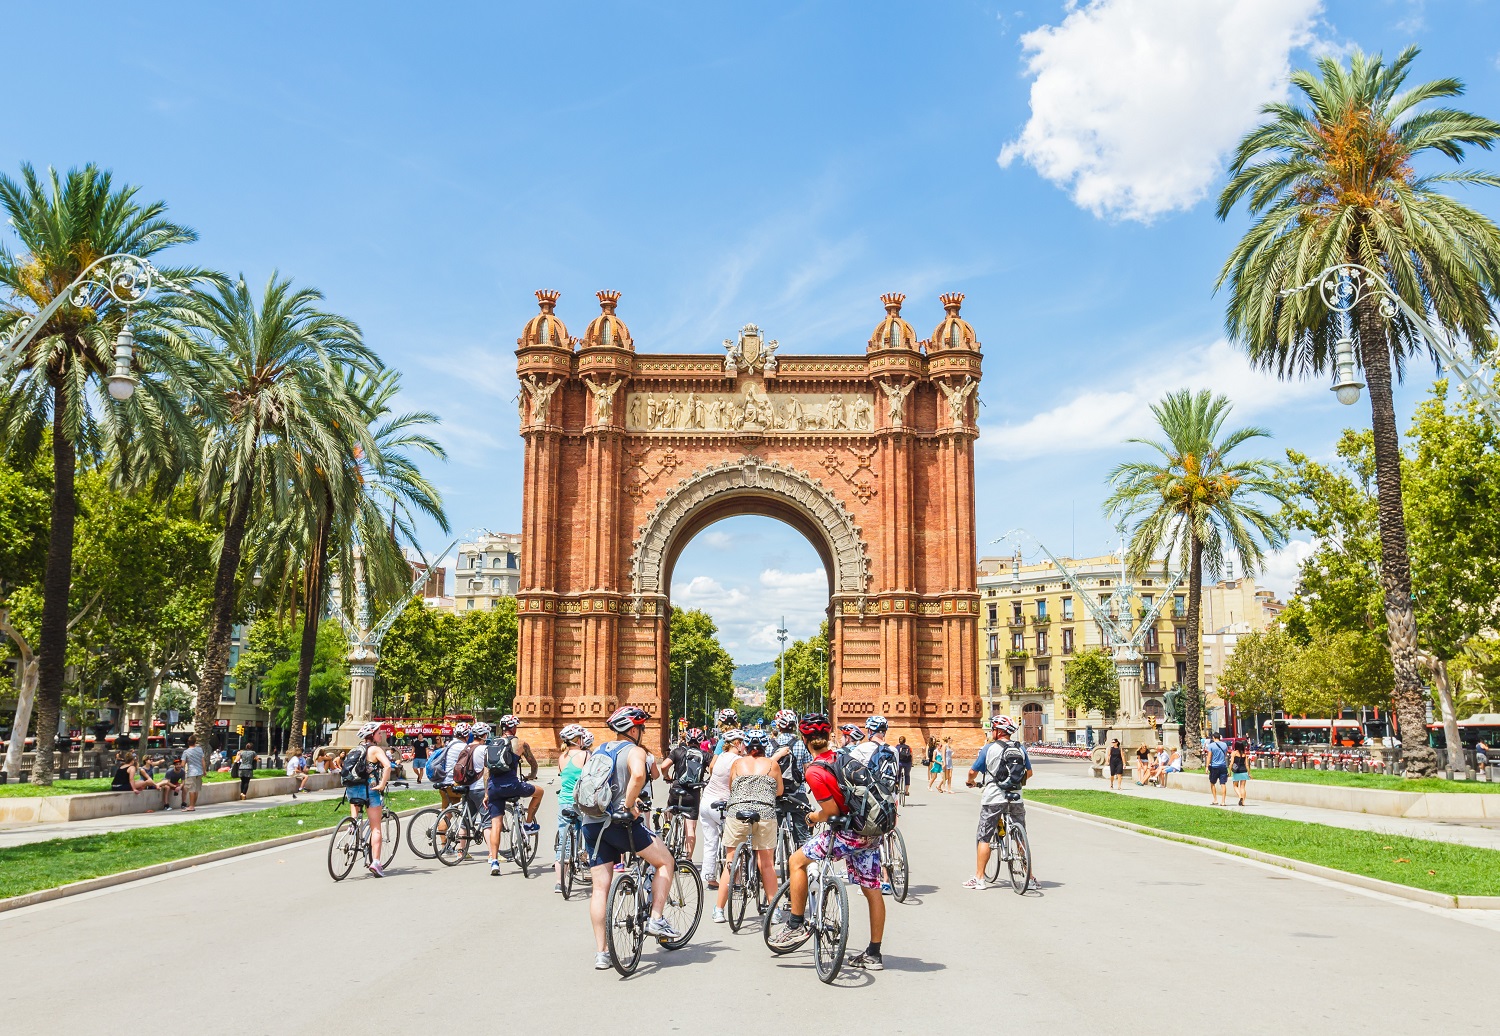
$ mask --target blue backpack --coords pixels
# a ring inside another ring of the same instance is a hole
[[[440,784],[445,777],[444,761],[447,755],[447,745],[429,757],[426,770],[428,778],[433,784]]]

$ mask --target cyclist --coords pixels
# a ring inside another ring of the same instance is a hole
[[[558,760],[559,778],[557,831],[555,841],[555,867],[556,881],[554,892],[563,893],[562,874],[563,870],[562,853],[565,832],[572,822],[562,815],[564,810],[573,805],[576,782],[589,755],[588,751],[581,746],[587,732],[579,724],[568,724],[562,728],[559,734],[563,747]]]
[[[544,793],[542,785],[529,783],[537,777],[538,765],[529,745],[515,736],[519,726],[518,717],[507,714],[499,722],[500,737],[509,742],[510,766],[503,766],[488,758],[488,752],[482,747],[476,750],[476,755],[485,750],[483,809],[491,822],[488,831],[490,874],[499,874],[498,852],[500,835],[503,824],[498,821],[509,800],[530,796],[523,828],[527,835],[541,830],[535,818]],[[529,772],[525,781],[518,776],[522,758],[528,763]],[[480,774],[480,765],[476,763],[475,772]]]
[[[788,918],[771,936],[770,943],[778,948],[795,948],[807,939],[804,920],[808,893],[808,867],[811,862],[827,859],[844,861],[850,880],[862,890],[868,906],[871,938],[868,948],[848,960],[851,966],[871,970],[883,970],[881,947],[886,910],[881,890],[880,840],[860,838],[836,829],[837,817],[846,809],[843,797],[831,767],[834,754],[828,745],[832,728],[827,716],[813,713],[800,720],[799,729],[815,759],[806,774],[806,782],[818,807],[805,818],[810,825],[830,821],[830,826],[802,846],[789,861],[790,909]]]
[[[983,890],[988,887],[985,876],[991,854],[990,840],[996,835],[1000,816],[1004,815],[1024,824],[1025,812],[1022,801],[1007,801],[1007,791],[1018,791],[1032,775],[1032,765],[1024,746],[1009,739],[1018,727],[1010,717],[1001,715],[991,719],[992,740],[980,751],[966,778],[966,785],[971,788],[983,783],[977,834],[976,874],[963,884],[966,889]],[[1027,890],[1038,888],[1034,875]]]
[[[841,741],[841,748],[847,749],[859,744],[865,740],[865,731],[855,724],[845,724],[840,727]]]
[[[912,750],[905,736],[901,736],[895,748],[897,756],[901,791],[903,795],[909,796],[911,785],[911,777],[914,759]]]
[[[777,892],[777,877],[773,852],[777,828],[775,801],[784,792],[780,766],[767,757],[770,740],[764,731],[752,728],[744,733],[743,744],[746,754],[735,761],[730,769],[731,786],[725,817],[723,834],[726,862],[721,875],[713,921],[718,924],[727,921],[725,911],[732,882],[731,873],[733,854],[740,844],[748,841],[755,854],[767,900],[774,899]],[[736,812],[741,809],[755,809],[761,818],[753,823],[738,819]]]
[[[456,804],[462,797],[462,793],[452,788],[452,775],[453,767],[458,757],[470,742],[471,736],[470,725],[464,721],[453,726],[453,731],[446,745],[433,757],[434,761],[429,766],[429,775],[436,784],[443,808]]]
[[[864,740],[853,739],[850,755],[868,767],[879,772],[888,787],[895,789],[900,778],[897,752],[885,741],[889,723],[883,715],[876,714],[867,718],[865,725],[867,736]],[[882,893],[890,894],[894,891],[888,880],[882,880]]]
[[[362,725],[358,733],[360,744],[354,751],[363,753],[369,776],[366,784],[346,787],[346,796],[350,804],[351,816],[358,817],[359,808],[363,806],[367,815],[371,853],[368,869],[373,876],[381,878],[385,877],[381,864],[383,841],[382,820],[385,788],[392,775],[392,762],[384,747],[385,731],[381,724],[371,721]]]
[[[683,856],[691,860],[696,847],[698,818],[701,807],[701,791],[706,781],[711,763],[707,753],[702,750],[703,731],[695,727],[687,730],[680,744],[673,749],[662,763],[662,776],[672,783],[667,805],[682,810],[685,823],[685,836],[683,842]]]
[[[718,859],[722,834],[723,816],[713,808],[713,803],[727,800],[730,790],[730,771],[737,760],[743,753],[743,732],[737,729],[724,731],[721,741],[725,746],[724,751],[713,758],[705,787],[700,796],[699,826],[703,834],[704,851],[702,870],[707,877],[705,887],[712,890],[718,890]]]
[[[648,778],[647,753],[640,743],[649,714],[636,706],[623,706],[610,716],[608,723],[616,738],[600,747],[598,752],[608,755],[614,762],[613,795],[608,810],[611,815],[627,811],[631,818],[628,824],[613,823],[609,820],[583,825],[584,841],[589,850],[592,882],[590,916],[597,947],[595,969],[605,971],[612,967],[607,947],[606,913],[614,866],[632,851],[654,869],[651,912],[644,932],[667,942],[682,937],[662,915],[670,892],[676,862],[664,843],[654,836],[643,819],[639,799]]]
[[[731,708],[725,708],[716,713],[715,720],[719,735],[714,748],[714,755],[718,756],[724,752],[726,746],[725,735],[730,731],[739,729],[739,719],[736,711]]]
[[[784,794],[778,802],[778,812],[790,815],[794,839],[799,846],[811,836],[804,821],[804,810],[792,808],[788,798],[802,789],[806,767],[812,763],[812,757],[797,731],[798,718],[796,712],[784,708],[773,717],[774,729],[772,759],[778,763],[782,771]]]

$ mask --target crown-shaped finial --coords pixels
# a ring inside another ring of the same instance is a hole
[[[882,302],[888,312],[899,314],[905,298],[903,293],[895,292],[884,294],[880,296]]]
[[[560,295],[559,291],[548,289],[543,289],[535,292],[541,310],[548,313],[552,312]]]
[[[940,300],[946,311],[957,314],[965,297],[964,293],[945,293],[940,296]]]
[[[607,313],[613,313],[621,295],[619,291],[602,290],[596,293],[597,298],[603,311]]]

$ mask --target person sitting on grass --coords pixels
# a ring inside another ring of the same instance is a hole
[[[133,751],[124,751],[119,758],[119,764],[112,781],[111,791],[130,791],[136,795],[145,790],[158,790],[157,784],[143,774],[137,765]],[[156,812],[153,808],[145,812]]]
[[[166,812],[172,810],[171,799],[172,795],[181,793],[185,780],[185,768],[180,759],[173,761],[167,769],[159,786],[163,797],[162,808]]]

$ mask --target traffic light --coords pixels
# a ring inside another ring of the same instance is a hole
[[[244,729],[245,729],[243,724],[236,725],[236,731],[237,735],[242,736],[244,735]]]

